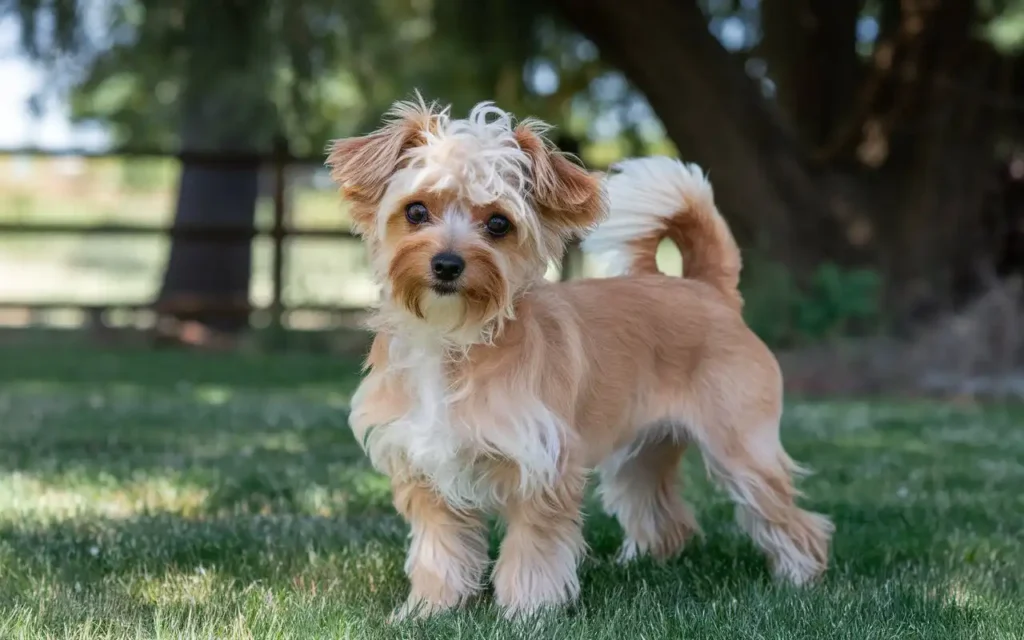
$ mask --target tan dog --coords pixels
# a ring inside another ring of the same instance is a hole
[[[416,101],[396,104],[383,128],[367,136],[335,141],[328,162],[351,207],[355,228],[365,239],[382,292],[367,375],[353,399],[350,423],[376,468],[391,477],[396,507],[412,526],[406,568],[412,591],[397,615],[428,614],[457,606],[480,590],[488,563],[485,513],[498,511],[508,525],[493,574],[496,599],[509,615],[573,601],[580,591],[577,568],[584,553],[581,504],[589,471],[599,470],[603,503],[626,531],[620,559],[673,557],[700,528],[679,493],[677,468],[688,444],[699,446],[709,471],[736,502],[738,523],[767,555],[777,576],[800,585],[825,570],[832,526],[828,518],[799,509],[791,477],[799,470],[778,441],[783,382],[774,356],[744,324],[737,286],[741,263],[737,246],[714,204],[711,188],[698,168],[663,157],[628,161],[604,184],[550,147],[538,121],[513,122],[509,115],[486,102],[474,108],[467,119],[452,119],[448,111]],[[543,277],[550,262],[562,254],[566,240],[597,225],[583,248],[610,259],[622,276],[551,284]],[[661,275],[654,260],[658,243],[668,236],[683,252],[686,279]]]

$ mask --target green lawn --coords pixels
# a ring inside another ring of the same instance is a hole
[[[24,348],[0,348],[0,638],[297,638],[348,637],[715,638],[1022,638],[1024,630],[1024,410],[1010,407],[956,408],[937,404],[793,403],[788,410],[783,439],[793,454],[819,471],[805,482],[809,505],[835,517],[834,566],[821,586],[803,591],[773,585],[761,557],[733,525],[728,501],[708,484],[696,456],[686,470],[689,494],[708,536],[668,566],[643,563],[623,570],[612,562],[621,533],[591,502],[586,534],[592,552],[582,569],[583,597],[578,606],[523,627],[503,622],[486,596],[465,612],[388,628],[383,619],[405,594],[402,566],[405,529],[390,507],[387,483],[369,469],[347,431],[344,405],[356,379],[354,364],[317,356],[202,355],[167,352],[109,352]]]

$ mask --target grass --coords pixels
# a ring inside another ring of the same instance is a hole
[[[612,560],[621,533],[591,501],[585,534],[592,551],[582,568],[583,596],[578,606],[520,627],[502,621],[487,595],[463,612],[390,628],[383,620],[407,588],[401,569],[406,528],[390,508],[387,482],[370,470],[346,428],[345,403],[356,381],[354,364],[312,355],[211,355],[142,351],[108,352],[35,346],[0,349],[0,638],[359,638],[363,637],[754,638],[1024,638],[1024,428],[1024,410],[1010,406],[958,407],[928,403],[794,402],[788,408],[783,437],[792,454],[818,471],[804,483],[809,506],[831,514],[837,523],[833,567],[821,586],[804,591],[773,585],[762,558],[732,524],[730,505],[706,480],[695,456],[685,470],[687,490],[708,535],[672,563],[616,567]]]

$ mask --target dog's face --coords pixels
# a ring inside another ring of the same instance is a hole
[[[448,335],[472,341],[510,316],[516,296],[542,277],[551,260],[560,256],[567,239],[596,223],[606,211],[600,181],[550,148],[543,136],[544,124],[528,121],[515,125],[508,114],[485,102],[474,108],[466,120],[453,120],[445,110],[419,103],[396,103],[385,126],[368,136],[335,141],[327,163],[351,206],[355,230],[368,242],[372,265],[391,303],[413,322],[424,324]]]

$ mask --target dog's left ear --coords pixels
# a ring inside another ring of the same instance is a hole
[[[520,147],[531,159],[534,196],[540,214],[545,223],[550,224],[566,235],[576,235],[589,229],[602,220],[608,210],[600,174],[591,174],[551,146],[538,131],[539,123],[524,121],[515,128],[515,137]]]

